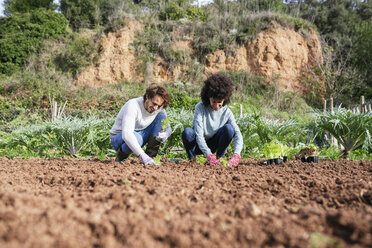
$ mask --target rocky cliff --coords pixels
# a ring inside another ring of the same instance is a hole
[[[306,86],[302,83],[303,76],[308,74],[309,69],[322,64],[323,60],[320,43],[317,34],[311,29],[306,35],[291,29],[286,29],[274,23],[272,29],[262,31],[250,42],[228,53],[222,50],[218,50],[211,54],[206,55],[203,70],[204,79],[211,74],[222,70],[241,71],[247,71],[257,75],[265,76],[272,84],[275,80],[278,86],[284,90],[303,92]],[[122,80],[135,81],[148,80],[158,82],[179,81],[183,71],[188,69],[192,62],[176,66],[170,70],[165,64],[162,58],[158,57],[154,63],[146,66],[146,72],[142,73],[137,68],[137,61],[135,49],[131,44],[135,38],[135,33],[144,26],[140,21],[130,20],[125,27],[114,33],[109,33],[102,38],[102,45],[103,51],[97,65],[91,65],[78,75],[76,82],[80,85],[98,86],[118,82]],[[180,40],[174,43],[172,49],[179,51],[184,51],[190,54],[195,52],[192,48],[191,41]]]

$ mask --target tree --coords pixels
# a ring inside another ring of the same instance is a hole
[[[60,0],[60,10],[65,16],[69,22],[71,27],[76,30],[84,27],[89,28],[99,24],[101,19],[100,13],[99,4],[98,0]]]
[[[356,35],[354,36],[353,51],[353,62],[356,67],[365,75],[366,84],[366,88],[362,90],[362,94],[368,98],[372,98],[372,75],[370,71],[372,67],[372,20],[368,21],[370,22],[365,22],[361,25],[356,28]]]
[[[55,10],[57,7],[57,5],[53,3],[53,0],[5,0],[4,3],[4,13],[7,17],[8,16],[17,12],[21,13],[25,13],[29,12],[34,9],[43,8],[51,10]]]
[[[10,75],[21,68],[28,57],[31,54],[39,51],[43,40],[49,38],[55,38],[61,35],[66,35],[67,22],[66,18],[61,14],[50,10],[40,8],[31,11],[28,13],[16,13],[8,17],[1,20],[0,25],[0,74],[6,74]]]

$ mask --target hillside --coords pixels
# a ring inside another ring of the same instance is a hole
[[[167,63],[163,57],[157,54],[153,62],[145,64],[146,69],[141,71],[139,58],[140,54],[133,45],[137,34],[143,30],[146,24],[136,19],[126,19],[124,27],[116,31],[104,34],[100,42],[101,53],[97,63],[91,65],[78,74],[76,80],[78,85],[100,86],[107,84],[117,83],[123,80],[132,81],[147,81],[156,82],[187,81],[187,72],[196,64],[201,64],[201,70],[204,79],[211,74],[223,71],[243,71],[267,78],[272,85],[275,80],[280,89],[288,91],[305,92],[312,85],[307,85],[304,81],[304,75],[310,75],[310,71],[314,68],[321,65],[323,61],[321,45],[318,36],[314,30],[310,28],[305,36],[304,31],[284,27],[272,20],[270,29],[260,31],[255,38],[241,45],[226,49],[219,49],[205,55],[200,59],[192,59],[200,57],[197,50],[193,49],[193,33],[186,35],[177,28],[172,33],[170,46],[174,53],[183,55],[183,62],[178,64]],[[314,81],[324,89],[324,85],[318,77]]]

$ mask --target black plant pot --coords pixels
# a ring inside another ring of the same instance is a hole
[[[275,164],[277,165],[281,163],[283,161],[279,158],[275,158],[274,161]]]
[[[301,158],[302,163],[303,162],[307,162],[306,158],[302,157]]]
[[[316,156],[310,156],[307,158],[307,162],[311,162],[318,163],[318,157]]]
[[[267,165],[272,165],[270,164],[274,163],[274,159],[268,159],[267,161]]]
[[[283,158],[283,162],[287,162],[287,158],[288,160],[287,156],[284,156]]]

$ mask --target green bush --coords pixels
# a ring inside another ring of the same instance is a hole
[[[50,10],[41,9],[37,9],[27,13],[17,13],[7,18],[1,19],[0,24],[0,73],[9,75],[20,69],[24,65],[25,61],[31,54],[39,51],[41,47],[43,40],[47,38],[55,38],[61,35],[66,35],[67,21],[63,15]]]
[[[9,0],[4,2],[5,11],[4,11],[7,16],[11,14],[20,13],[26,13],[39,8],[43,8],[47,9],[52,10],[54,11],[57,7],[53,0]]]
[[[187,3],[178,3],[174,1],[171,1],[165,9],[161,11],[159,15],[159,19],[164,21],[167,20],[178,20],[182,18],[186,18],[190,20],[200,19],[201,20],[205,20],[206,18],[205,11],[204,13],[204,8],[200,8],[197,6],[193,6]]]
[[[99,24],[101,16],[100,17],[98,2],[97,0],[60,0],[60,9],[63,14],[67,19],[71,27],[75,30],[82,28],[90,28],[95,26]]]
[[[71,72],[74,78],[79,71],[79,70],[89,65],[93,62],[95,53],[97,55],[97,51],[94,39],[90,37],[86,37],[76,34],[72,34],[68,40],[64,50],[56,56],[55,61],[56,65],[64,72]]]

